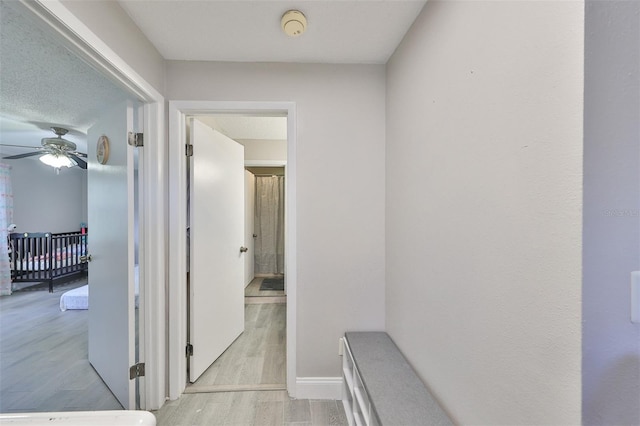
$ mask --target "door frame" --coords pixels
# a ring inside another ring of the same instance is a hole
[[[187,193],[186,189],[187,183],[185,155],[187,116],[194,115],[223,114],[277,115],[287,117],[287,154],[285,208],[285,275],[287,279],[287,351],[286,355],[287,373],[287,389],[290,396],[296,397],[296,287],[297,280],[296,245],[296,107],[296,102],[219,101],[169,101],[169,204],[169,280],[172,284],[168,290],[168,340],[169,398],[173,400],[179,398],[186,388],[187,380],[187,359],[185,355],[187,329],[186,252],[186,241],[187,217],[186,213]]]
[[[166,243],[167,237],[166,186],[166,140],[164,120],[165,103],[164,97],[94,33],[59,0],[18,0],[45,25],[58,33],[66,40],[66,47],[132,95],[143,104],[144,117],[145,153],[142,166],[142,186],[140,243],[145,249],[140,260],[140,303],[143,328],[140,346],[142,359],[145,363],[145,376],[141,384],[141,409],[159,409],[166,399],[166,315],[165,311],[166,295]]]

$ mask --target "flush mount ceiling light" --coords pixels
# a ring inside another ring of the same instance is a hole
[[[307,21],[305,15],[301,12],[297,10],[290,10],[285,12],[281,20],[281,26],[283,30],[287,35],[292,37],[296,37],[300,35],[305,32],[307,25]]]

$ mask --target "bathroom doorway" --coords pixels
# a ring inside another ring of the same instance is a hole
[[[253,191],[246,196],[252,199],[252,212],[247,212],[248,215],[253,215],[251,229],[254,247],[253,256],[253,278],[248,284],[245,291],[245,297],[262,297],[283,296],[285,292],[285,255],[285,167],[247,167],[248,177],[253,180]]]

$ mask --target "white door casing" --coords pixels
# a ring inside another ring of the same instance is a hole
[[[129,368],[135,362],[134,271],[134,211],[133,148],[127,144],[127,133],[134,127],[134,110],[132,102],[124,102],[108,110],[88,131],[88,184],[88,251],[92,258],[89,264],[89,361],[125,409],[135,409],[135,382],[129,379]],[[106,164],[100,164],[96,159],[96,142],[101,135],[109,139],[109,156]]]
[[[186,239],[187,222],[185,206],[187,202],[187,164],[184,159],[188,116],[227,113],[250,115],[278,115],[287,117],[287,166],[285,171],[286,189],[286,228],[285,259],[287,282],[287,324],[286,328],[287,352],[287,389],[290,396],[297,397],[296,327],[297,309],[297,256],[296,169],[297,134],[296,129],[297,118],[295,102],[229,101],[175,101],[169,101],[168,109],[169,129],[168,157],[170,190],[169,195],[169,232],[172,238],[168,247],[170,262],[169,266],[169,282],[173,283],[167,290],[168,324],[168,380],[169,398],[173,400],[180,397],[188,381],[185,352],[188,319],[186,313],[187,308],[186,263]],[[259,163],[246,165],[271,165]]]
[[[190,362],[189,379],[192,383],[213,363],[244,330],[244,254],[240,250],[244,242],[244,147],[195,119],[191,119],[191,141],[194,153],[191,158],[190,213],[190,270],[189,321],[190,344],[194,347]]]

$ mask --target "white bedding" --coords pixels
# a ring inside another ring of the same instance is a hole
[[[26,272],[45,271],[49,270],[49,260],[44,260],[40,261],[38,260],[36,261],[22,261],[16,269],[19,272]],[[76,261],[75,259],[71,259],[67,262],[66,260],[58,260],[53,267],[54,270],[60,270],[66,267],[71,267],[83,263],[80,261]],[[13,263],[12,265],[11,265],[13,270]]]
[[[88,297],[89,293],[88,284],[83,286],[70,290],[62,294],[60,298],[60,311],[73,310],[87,310],[89,303]],[[135,278],[135,307],[137,308],[139,304],[138,300],[139,296],[139,287],[137,266],[136,265]]]
[[[62,294],[60,298],[60,310],[65,311],[69,309],[82,310],[88,309],[88,284],[83,286],[70,290]]]
[[[78,244],[56,249],[54,269],[60,269],[64,267],[71,267],[83,263],[79,256],[76,256],[76,252],[80,251],[80,255],[84,254],[84,248]],[[45,271],[49,269],[50,260],[48,255],[43,255],[35,257],[31,257],[27,259],[16,259],[15,269],[13,261],[11,263],[11,268],[19,271],[23,271],[27,272],[32,271]]]

